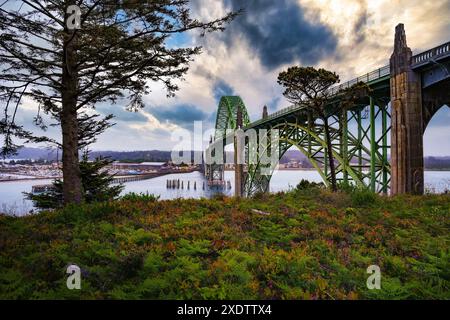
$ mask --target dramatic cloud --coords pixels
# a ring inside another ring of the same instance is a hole
[[[298,0],[304,9],[307,19],[317,19],[332,29],[338,40],[335,54],[323,58],[319,63],[322,66],[334,70],[340,74],[342,80],[347,80],[371,71],[389,63],[389,58],[392,52],[395,25],[404,22],[409,46],[415,54],[450,40],[450,0],[425,1],[419,0],[379,0],[375,1],[357,0]]]
[[[149,83],[152,92],[143,98],[147,108],[136,113],[131,113],[125,110],[126,101],[119,101],[117,105],[104,104],[96,106],[97,111],[104,115],[113,113],[117,124],[100,137],[94,149],[130,150],[143,149],[171,149],[175,143],[171,139],[172,132],[179,129],[192,129],[193,121],[202,120],[204,129],[214,128],[218,100],[225,95],[238,95],[243,99],[252,120],[260,119],[263,105],[267,105],[271,113],[289,105],[282,95],[282,90],[276,80],[279,72],[291,65],[310,65],[336,71],[344,82],[388,64],[394,40],[394,28],[399,23],[405,23],[408,44],[415,53],[428,49],[450,40],[450,0],[376,0],[191,0],[193,16],[203,21],[219,18],[231,10],[243,8],[245,12],[229,25],[223,33],[213,33],[201,38],[196,31],[172,37],[166,43],[172,47],[203,46],[202,54],[196,57],[183,81],[178,82],[180,89],[174,98],[167,98],[163,85],[159,83]],[[446,108],[433,119],[425,135],[425,153],[434,155],[450,154],[449,135],[450,109]],[[21,109],[18,117],[29,129],[36,112],[36,105],[29,103]],[[60,138],[60,134],[52,127],[47,134]]]
[[[222,96],[230,96],[235,95],[233,88],[224,81],[222,80],[218,80],[215,84],[214,88],[213,89],[214,97],[217,102],[219,102]]]
[[[186,127],[191,129],[194,121],[201,121],[207,118],[208,114],[193,105],[176,105],[169,108],[153,108],[149,110],[158,120],[162,122],[166,121],[180,126],[181,127]]]
[[[109,114],[113,114],[116,118],[112,121],[135,122],[146,122],[147,120],[145,116],[140,112],[130,111],[125,109],[126,102],[123,102],[123,104],[119,103],[113,105],[106,103],[99,104],[96,108],[97,112],[105,116]]]
[[[264,66],[270,69],[298,60],[306,64],[315,64],[325,56],[333,53],[338,43],[330,27],[317,22],[308,21],[305,17],[302,7],[294,0],[253,0],[247,1],[227,0],[234,12],[243,9],[244,13],[234,21],[226,34],[225,39],[230,46],[234,45],[236,37],[243,37],[248,41],[250,48],[256,52]]]
[[[353,31],[355,36],[354,43],[357,44],[363,43],[366,38],[365,29],[366,31],[366,26],[370,17],[364,0],[362,4],[361,3],[361,8],[357,15],[357,18],[353,27]]]

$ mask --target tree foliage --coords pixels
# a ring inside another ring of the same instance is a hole
[[[89,160],[89,152],[86,150],[83,154],[80,164],[81,175],[85,202],[89,203],[109,201],[117,199],[123,189],[123,185],[112,185],[114,178],[104,168],[113,162],[110,159],[101,157],[96,158],[92,161]],[[63,206],[63,184],[61,179],[57,179],[53,182],[53,186],[50,191],[40,194],[25,193],[28,199],[33,201],[35,207],[42,209],[55,209]]]
[[[316,69],[312,67],[304,67],[294,66],[280,73],[278,77],[278,82],[286,90],[282,93],[289,101],[297,105],[303,106],[315,112],[317,117],[318,116],[322,118],[327,117],[325,108],[331,95],[329,89],[339,82],[339,77],[336,73],[323,69]]]
[[[283,95],[292,103],[305,108],[313,117],[322,120],[324,128],[327,146],[326,155],[330,168],[331,184],[333,191],[337,191],[337,184],[336,171],[333,154],[332,138],[330,132],[330,125],[328,120],[331,115],[340,113],[353,105],[358,100],[368,95],[370,90],[366,84],[360,82],[350,87],[335,91],[330,89],[339,82],[339,76],[334,72],[321,68],[293,66],[280,73],[278,77],[278,82],[284,89]],[[338,103],[332,101],[333,97],[338,97]]]
[[[4,116],[0,121],[0,131],[4,136],[2,153],[13,153],[19,147],[11,137],[16,136],[28,142],[57,142],[45,136],[37,137],[16,122],[17,111],[21,104],[34,102],[37,106],[35,124],[44,129],[42,113],[49,115],[61,126],[63,156],[64,202],[82,202],[82,196],[78,149],[95,140],[96,135],[108,128],[111,115],[101,120],[90,111],[100,102],[121,103],[126,100],[128,110],[138,110],[144,106],[143,96],[150,93],[152,83],[159,82],[164,84],[168,96],[173,96],[178,89],[177,80],[182,79],[192,58],[201,52],[201,47],[173,47],[167,43],[174,35],[198,30],[203,35],[208,32],[224,30],[224,25],[234,17],[236,13],[230,13],[220,18],[205,22],[192,17],[189,0],[147,0],[143,1],[121,0],[23,0],[19,1],[5,1],[0,4],[0,98],[4,103]],[[79,8],[79,15],[74,11],[73,6]]]

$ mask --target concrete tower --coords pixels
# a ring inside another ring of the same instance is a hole
[[[394,51],[391,57],[390,61],[391,83],[390,81],[392,123],[391,140],[391,195],[406,193],[423,194],[424,190],[423,155],[423,120],[422,113],[421,80],[420,75],[416,74],[411,68],[412,58],[412,51],[407,45],[405,32],[403,24],[399,24],[396,28],[395,33],[395,40]]]

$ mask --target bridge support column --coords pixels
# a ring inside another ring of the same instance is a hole
[[[371,144],[370,151],[371,158],[370,163],[370,190],[374,192],[376,192],[376,154],[377,150],[376,135],[376,124],[375,117],[376,119],[375,106],[375,102],[373,98],[374,97],[370,97],[370,140]]]
[[[341,121],[340,123],[342,127],[340,140],[341,154],[344,160],[344,164],[341,164],[343,173],[343,181],[344,185],[348,184],[348,174],[347,167],[350,162],[348,155],[348,117],[347,110],[345,107],[342,111],[341,117]]]
[[[234,143],[234,155],[235,177],[235,197],[242,197],[244,194],[244,174],[243,161],[244,157],[243,156],[245,141],[242,141],[240,136],[242,128],[243,123],[242,118],[242,111],[240,106],[237,107],[237,118],[236,123],[237,131],[235,132]]]
[[[399,24],[396,28],[394,52],[391,57],[390,63],[391,75],[391,108],[392,120],[391,143],[391,195],[406,193],[423,194],[424,188],[423,157],[423,126],[422,109],[421,86],[421,78],[411,69],[412,57],[412,51],[407,47],[405,31],[403,24]]]

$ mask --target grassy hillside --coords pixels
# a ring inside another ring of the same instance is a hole
[[[450,298],[450,256],[449,251],[450,229],[450,195],[417,197],[409,196],[383,198],[364,192],[333,194],[325,190],[307,189],[243,200],[232,199],[156,201],[146,199],[131,199],[110,203],[68,208],[61,211],[20,218],[0,216],[0,298],[84,298],[109,298],[264,299],[397,299]],[[66,266],[75,263],[82,268],[82,290],[68,290],[66,286]],[[381,290],[368,290],[366,286],[367,266],[376,264],[382,269]]]

